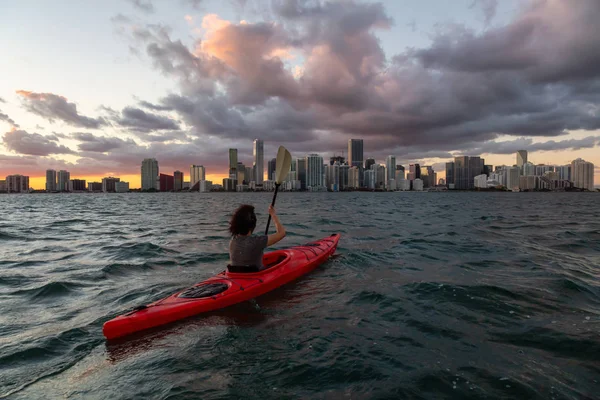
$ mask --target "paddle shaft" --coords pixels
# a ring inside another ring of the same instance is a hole
[[[275,191],[271,206],[274,206],[275,204],[276,199],[278,191],[280,184],[275,183]],[[269,213],[268,221],[266,226],[265,235],[268,235],[268,232],[271,220],[271,216]]]

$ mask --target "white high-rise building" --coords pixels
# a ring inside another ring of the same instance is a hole
[[[29,176],[17,175],[10,175],[6,177],[5,186],[6,184],[6,191],[9,193],[25,193],[29,191]]]
[[[385,164],[381,164],[377,166],[376,171],[376,188],[379,189],[384,189],[386,184],[387,179],[386,178],[386,168]]]
[[[387,190],[389,191],[393,191],[397,190],[396,180],[394,179],[389,179],[387,182]]]
[[[70,172],[69,172],[65,170],[61,170],[58,172],[57,179],[57,191],[62,192],[69,191]]]
[[[396,179],[396,157],[391,155],[388,155],[386,159],[386,165],[387,175],[386,180],[389,180]]]
[[[519,180],[519,189],[523,191],[526,190],[532,190],[536,189],[536,186],[538,178],[537,176],[530,175],[528,176],[521,176]]]
[[[199,183],[199,192],[209,192],[211,191],[213,186],[212,181],[200,180]]]
[[[190,187],[193,187],[197,182],[206,180],[205,179],[205,167],[201,165],[191,165],[190,168]]]
[[[506,187],[511,190],[519,187],[520,168],[518,167],[509,167],[505,170],[506,174]]]
[[[364,171],[364,184],[366,188],[373,190],[376,188],[377,172],[375,169],[371,169]]]
[[[359,177],[360,171],[358,167],[354,166],[355,167],[350,167],[348,170],[348,187],[352,189],[358,189],[360,180]]]
[[[419,178],[413,180],[413,190],[416,191],[423,191],[423,180],[422,180]]]
[[[403,179],[398,181],[397,182],[397,186],[398,190],[405,191],[409,191],[410,189],[411,180]]]
[[[559,179],[563,180],[567,180],[571,181],[571,165],[567,165],[563,166],[556,167],[556,171],[559,175]]]
[[[115,182],[115,192],[118,193],[124,193],[129,192],[130,188],[129,187],[129,183],[127,182]]]
[[[262,185],[264,178],[264,145],[262,140],[255,139],[253,149],[254,162],[253,166],[254,166],[255,179],[257,184]]]
[[[474,184],[475,188],[487,188],[487,180],[488,178],[486,174],[483,174],[475,176],[474,180]]]
[[[306,188],[320,188],[324,186],[323,177],[323,158],[317,154],[311,154],[306,157],[306,164],[307,168],[306,175]]]
[[[396,170],[395,173],[395,180],[397,181],[404,180],[405,178],[405,171],[403,170]]]
[[[518,150],[516,156],[516,161],[517,168],[518,166],[520,170],[520,174],[524,175],[523,171],[523,167],[528,161],[528,154],[526,150]]]
[[[525,176],[534,176],[536,171],[536,165],[530,162],[526,162],[522,167],[522,175]]]
[[[594,190],[594,164],[590,162],[585,161],[579,158],[571,162],[571,174],[573,185],[576,188],[591,190]]]
[[[147,158],[142,161],[141,170],[141,190],[148,190],[153,189],[158,190],[157,180],[159,176],[159,168],[157,160],[153,158]]]
[[[328,189],[335,191],[339,191],[340,172],[340,168],[339,163],[335,162],[334,165],[326,165],[326,184]]]
[[[57,190],[57,175],[56,170],[48,169],[46,172],[46,191],[49,192],[53,192]]]
[[[547,172],[552,172],[555,170],[555,166],[545,165],[541,164],[543,165],[536,165],[535,168],[535,173],[534,175],[538,176],[542,176]]]

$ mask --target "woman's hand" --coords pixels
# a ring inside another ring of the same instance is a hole
[[[271,205],[270,204],[268,211],[271,217],[274,218],[276,217],[276,212],[273,206]]]

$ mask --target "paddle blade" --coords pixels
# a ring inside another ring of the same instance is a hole
[[[289,173],[291,168],[291,155],[288,150],[284,146],[280,146],[278,150],[276,161],[276,181],[275,179],[276,184],[281,184],[285,179]]]

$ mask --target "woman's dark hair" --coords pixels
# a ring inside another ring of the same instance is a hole
[[[230,221],[229,231],[232,236],[239,235],[245,235],[254,230],[256,226],[257,219],[254,210],[254,206],[245,204],[239,207],[234,213]]]

